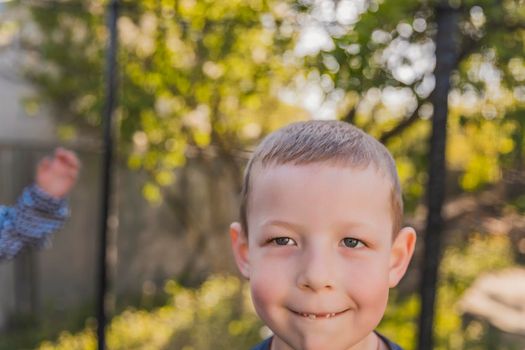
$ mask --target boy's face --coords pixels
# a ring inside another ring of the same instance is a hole
[[[239,223],[232,224],[230,233],[235,257],[241,272],[250,282],[253,302],[260,317],[275,334],[272,349],[312,350],[329,348],[333,350],[364,349],[376,349],[378,344],[373,331],[382,318],[387,302],[389,288],[395,286],[404,274],[414,249],[415,233],[411,228],[404,228],[393,240],[390,194],[391,183],[371,167],[362,170],[323,164],[281,165],[261,170],[253,177],[248,209],[249,238],[242,232]]]

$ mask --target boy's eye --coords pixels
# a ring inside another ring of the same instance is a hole
[[[348,248],[358,248],[364,246],[363,242],[360,241],[360,240],[353,238],[347,237],[342,240],[342,245]]]
[[[272,242],[277,245],[283,246],[288,245],[292,245],[296,243],[290,238],[288,237],[277,237],[270,240],[270,242]]]

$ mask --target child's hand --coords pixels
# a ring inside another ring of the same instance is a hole
[[[53,156],[45,158],[39,162],[36,172],[36,184],[45,192],[55,198],[62,198],[67,195],[74,185],[77,179],[80,166],[80,162],[74,152],[66,150],[62,148],[57,148]]]

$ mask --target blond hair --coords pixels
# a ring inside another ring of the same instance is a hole
[[[394,236],[400,230],[403,216],[403,202],[400,184],[394,160],[388,150],[377,140],[351,124],[339,121],[330,121],[313,120],[293,123],[270,134],[261,142],[252,155],[246,167],[241,195],[240,218],[243,231],[247,234],[248,230],[247,214],[251,180],[256,166],[262,169],[277,165],[289,164],[300,165],[323,162],[330,164],[364,169],[372,165],[391,182],[390,202]]]

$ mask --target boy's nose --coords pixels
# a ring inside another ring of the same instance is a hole
[[[302,260],[299,264],[297,278],[297,284],[300,289],[313,291],[330,290],[334,288],[334,271],[329,255],[318,252],[312,252],[309,254],[305,254]]]

